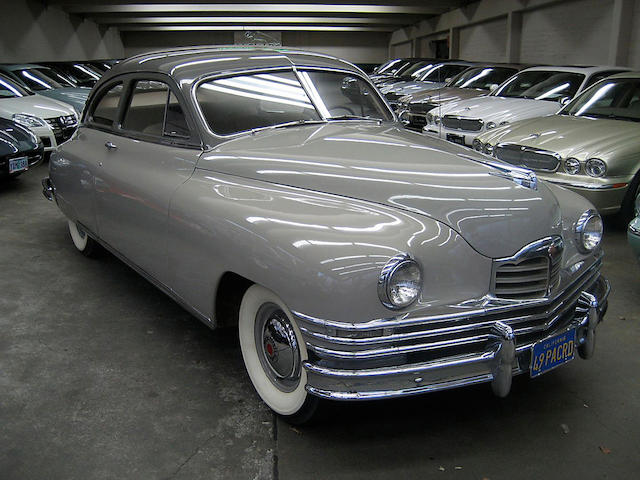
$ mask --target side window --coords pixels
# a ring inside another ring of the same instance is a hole
[[[107,90],[97,102],[90,117],[90,121],[96,124],[105,126],[112,127],[117,120],[118,110],[122,96],[123,90],[123,85],[121,81]]]
[[[167,105],[165,122],[163,134],[170,137],[187,138],[191,137],[184,113],[175,95],[171,92],[170,92]]]
[[[132,92],[131,99],[125,114],[122,129],[155,136],[162,136],[165,111],[169,89],[165,83],[156,81],[137,81]]]
[[[183,111],[176,97],[164,82],[149,80],[136,81],[132,92],[131,99],[125,114],[122,129],[151,136],[160,137],[190,138],[190,134]]]

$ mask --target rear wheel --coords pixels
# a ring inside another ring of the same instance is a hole
[[[69,232],[75,247],[84,255],[88,257],[93,257],[98,254],[100,247],[98,243],[93,239],[75,222],[68,220]]]
[[[258,394],[269,407],[290,423],[301,424],[311,419],[317,407],[318,399],[306,393],[306,373],[302,365],[307,358],[307,352],[299,329],[293,320],[289,309],[274,293],[259,285],[253,285],[246,292],[242,300],[239,315],[239,338],[244,362],[250,378]]]

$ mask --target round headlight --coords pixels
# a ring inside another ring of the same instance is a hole
[[[395,256],[389,260],[382,270],[378,282],[378,295],[381,301],[387,308],[394,309],[399,309],[407,307],[416,301],[420,294],[422,289],[422,273],[419,265],[406,254],[401,254]]]
[[[486,125],[486,129],[488,130],[496,128],[496,126],[497,126],[495,122],[488,122]]]
[[[433,117],[435,125],[439,125],[440,123],[441,117],[437,115],[433,115],[435,116]]]
[[[472,143],[473,149],[479,152],[482,152],[483,150],[483,143],[477,138],[475,138]]]
[[[573,158],[569,158],[564,161],[564,168],[566,172],[572,175],[578,174],[580,171],[580,163],[577,159]]]
[[[486,143],[483,148],[483,153],[487,154],[488,155],[493,155],[494,149],[493,145],[489,144],[491,143]]]
[[[575,235],[576,245],[579,251],[583,253],[589,253],[598,247],[602,239],[603,231],[603,224],[600,215],[594,210],[586,210],[580,217],[576,223],[575,230]]]
[[[605,175],[606,171],[606,164],[601,160],[596,158],[588,159],[585,165],[585,170],[588,175],[594,177],[601,177]]]

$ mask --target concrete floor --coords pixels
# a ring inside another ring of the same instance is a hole
[[[0,431],[0,479],[241,479],[388,479],[392,477],[454,479],[640,479],[640,266],[635,262],[626,243],[625,232],[606,224],[604,271],[612,283],[609,312],[599,331],[596,357],[589,361],[577,360],[534,381],[520,376],[507,399],[495,399],[486,385],[392,401],[354,404],[323,403],[319,419],[313,426],[293,428],[275,418],[257,397],[244,370],[234,331],[210,331],[110,254],[92,261],[74,251],[63,216],[41,196],[39,180],[46,175],[46,166],[40,166],[0,189]]]

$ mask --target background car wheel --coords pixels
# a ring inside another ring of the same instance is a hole
[[[98,254],[100,247],[94,239],[93,239],[73,221],[68,220],[69,231],[75,247],[84,255],[88,257],[93,257]]]
[[[636,196],[640,193],[640,171],[638,171],[629,186],[628,190],[622,202],[620,211],[616,216],[616,223],[622,228],[626,228],[628,224],[634,216],[634,204]]]
[[[314,415],[319,399],[308,394],[305,389],[306,381],[306,373],[301,363],[307,359],[307,352],[299,329],[293,320],[290,312],[284,303],[274,293],[259,285],[253,285],[244,293],[239,312],[239,338],[244,362],[250,378],[258,394],[269,407],[290,423],[298,424],[307,422]]]

